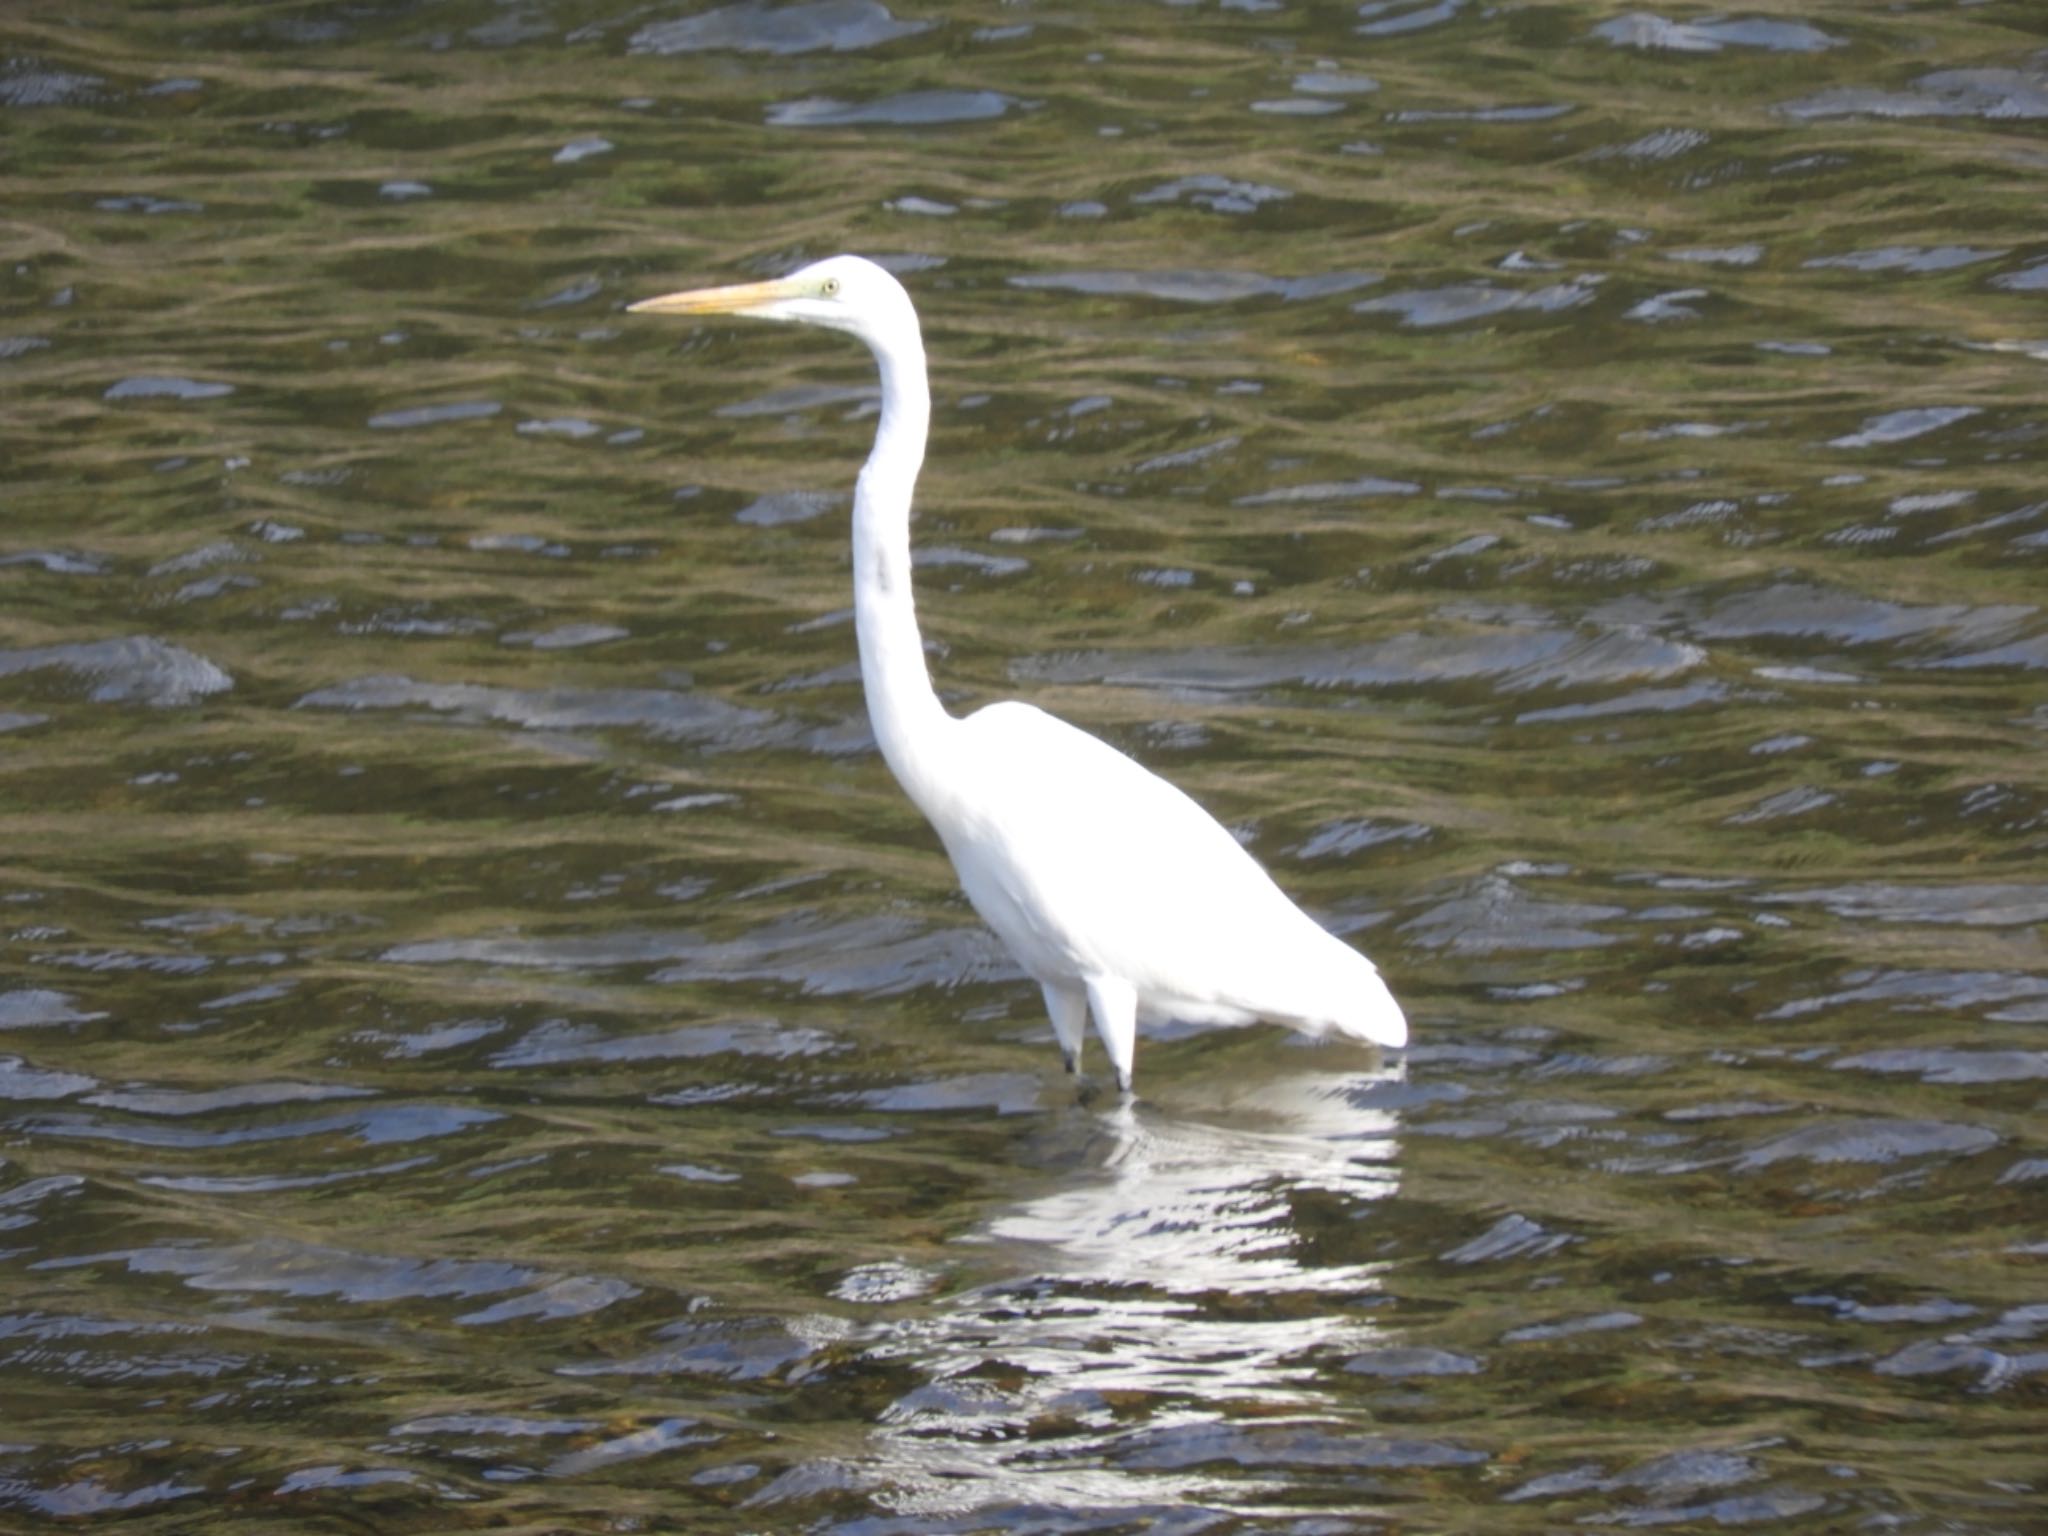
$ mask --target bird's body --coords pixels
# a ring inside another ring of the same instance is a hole
[[[1082,999],[1091,978],[1112,978],[1129,987],[1137,1020],[1239,1025],[1265,1019],[1319,1034],[1331,1030],[1375,1038],[1387,1032],[1373,1011],[1392,1004],[1370,962],[1301,913],[1235,838],[1193,800],[1108,744],[1028,704],[1005,702],[986,707],[959,723],[957,792],[923,808],[945,844],[970,900],[1026,970],[1050,994]],[[1111,1055],[1121,1063],[1128,1048],[1112,1040]]]
[[[633,307],[659,313],[733,313],[822,325],[856,334],[874,351],[882,375],[882,412],[873,449],[859,478],[853,514],[855,613],[864,686],[877,741],[895,777],[937,832],[972,904],[1038,984],[1069,1068],[1077,1067],[1090,1014],[1123,1089],[1129,1091],[1137,1021],[1164,1019],[1213,1024],[1280,1022],[1316,1036],[1333,1032],[1395,1048],[1407,1043],[1406,1020],[1371,962],[1303,914],[1235,838],[1191,798],[1110,745],[1026,703],[994,703],[961,720],[947,713],[931,687],[911,597],[910,507],[928,430],[929,397],[920,332],[910,299],[891,275],[861,258],[837,256],[774,282],[669,295]]]

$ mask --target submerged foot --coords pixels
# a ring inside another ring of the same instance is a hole
[[[1113,1090],[1108,1082],[1076,1073],[1076,1101],[1080,1106],[1092,1108],[1102,1101],[1113,1101],[1116,1105],[1128,1106],[1136,1103],[1135,1089],[1129,1079],[1118,1079]]]

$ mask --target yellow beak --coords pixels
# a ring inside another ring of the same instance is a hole
[[[628,306],[629,312],[670,315],[746,314],[774,303],[798,296],[797,285],[779,280],[714,288],[681,291],[639,301]]]

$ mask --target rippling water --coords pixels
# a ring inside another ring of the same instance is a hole
[[[115,1515],[137,1529],[955,1532],[1537,1530],[1593,1525],[1997,1533],[2040,1528],[2048,1345],[2048,772],[2047,20],[2024,0],[1708,12],[1429,4],[603,6],[531,1],[23,13],[0,23],[5,519],[0,544],[0,1524]],[[1406,1057],[1301,1045],[1277,1031],[1163,1032],[1141,1043],[1136,1106],[1063,1078],[1036,993],[978,925],[868,740],[847,613],[846,499],[877,403],[868,360],[833,337],[625,319],[628,300],[850,249],[887,259],[924,308],[937,409],[919,530],[921,599],[938,681],[956,707],[1018,692],[1095,728],[1204,798],[1325,921],[1375,954],[1417,1027]]]

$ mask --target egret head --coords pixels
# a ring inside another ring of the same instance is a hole
[[[807,265],[781,278],[757,283],[678,292],[630,304],[630,312],[672,315],[734,315],[822,326],[851,333],[871,342],[906,323],[915,331],[915,314],[908,296],[889,272],[864,258],[842,255]]]

